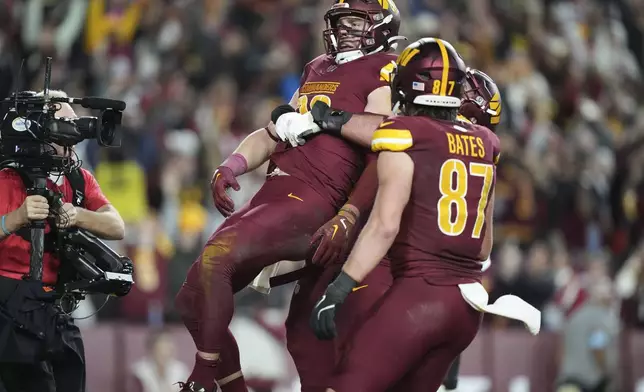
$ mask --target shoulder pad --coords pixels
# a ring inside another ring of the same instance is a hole
[[[383,123],[382,122],[373,134],[371,144],[371,148],[373,152],[386,151],[400,152],[408,149],[413,146],[413,139],[411,131],[399,120],[387,118]]]

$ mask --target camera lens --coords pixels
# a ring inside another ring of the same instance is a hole
[[[102,113],[100,134],[98,136],[99,144],[103,146],[108,146],[113,144],[115,137],[116,124],[120,124],[121,120],[121,114],[118,112],[110,110],[107,110]]]
[[[91,139],[95,137],[97,124],[97,117],[85,116],[84,117],[80,117],[74,120],[80,134],[82,135],[83,139]]]

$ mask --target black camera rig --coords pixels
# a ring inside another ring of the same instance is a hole
[[[47,57],[45,67],[45,83],[43,93],[39,94],[31,91],[17,91],[1,103],[0,114],[0,168],[9,168],[18,172],[26,186],[28,195],[40,195],[48,198],[51,207],[61,207],[61,198],[56,199],[46,187],[49,174],[66,175],[76,170],[79,165],[71,156],[70,147],[87,139],[96,139],[102,147],[119,147],[114,142],[117,127],[121,124],[122,113],[126,106],[124,101],[93,97],[78,98],[60,97],[49,97],[52,59]],[[53,251],[57,252],[62,264],[56,289],[59,294],[71,294],[75,296],[97,292],[121,296],[128,293],[132,285],[132,263],[128,258],[120,256],[92,234],[82,230],[75,229],[58,232]],[[46,220],[31,221],[28,239],[31,243],[29,280],[42,281]],[[64,118],[55,116],[63,103],[79,104],[83,107],[100,111],[97,117]],[[59,154],[61,148],[67,153]]]

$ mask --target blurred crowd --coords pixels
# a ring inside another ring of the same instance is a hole
[[[208,184],[213,169],[252,131],[266,125],[273,107],[291,98],[305,63],[322,52],[323,15],[331,0],[4,0],[0,6],[0,99],[17,89],[42,90],[44,57],[54,57],[52,88],[65,90],[71,96],[97,95],[126,100],[121,149],[101,149],[91,140],[76,147],[85,167],[94,172],[103,190],[128,224],[127,243],[117,245],[134,259],[137,286],[129,297],[108,303],[98,319],[116,318],[159,325],[175,319],[171,300],[204,241],[223,219],[213,208]],[[485,281],[493,297],[513,292],[544,311],[544,327],[559,331],[574,312],[601,297],[607,315],[629,327],[644,326],[644,69],[644,2],[636,0],[398,0],[403,20],[401,32],[411,40],[424,36],[438,36],[454,44],[469,65],[487,72],[499,85],[504,103],[502,122],[498,130],[502,143],[502,157],[498,169],[493,266]],[[250,294],[240,296],[253,314],[267,307],[284,309],[290,296],[286,289],[268,297]],[[238,208],[261,186],[266,167],[241,177],[241,190],[233,195]],[[492,325],[503,327],[501,320],[490,319]]]

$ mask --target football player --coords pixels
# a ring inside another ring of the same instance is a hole
[[[300,299],[308,295],[310,300],[319,296],[338,273],[341,267],[342,257],[353,242],[349,240],[358,232],[354,222],[347,220],[343,211],[316,232],[311,243],[312,260],[314,264],[327,266],[325,273],[320,276],[311,275],[301,283],[309,290],[302,292],[299,285],[294,297]],[[467,68],[462,100],[458,116],[459,120],[485,126],[493,131],[500,121],[501,109],[501,101],[499,89],[491,78],[479,70]],[[339,327],[339,336],[336,343],[336,351],[341,353],[348,331],[345,327],[354,323],[367,313],[371,305],[377,301],[375,294],[383,293],[391,283],[385,277],[384,272],[379,271],[372,283],[363,285],[371,289],[349,296],[344,307],[343,315],[337,317],[342,323]],[[306,356],[317,358],[315,366],[298,366],[302,369],[310,369],[310,372],[301,371],[305,386],[313,378],[304,376],[309,373],[315,373],[316,385],[329,374],[329,362],[323,363],[326,358],[315,354],[322,350],[304,350],[304,346],[321,346],[321,343],[295,344],[296,338],[290,339],[292,351],[303,351],[297,357],[296,363],[303,363]],[[373,203],[377,187],[354,189],[354,195],[361,195],[359,204],[362,211],[368,211]],[[457,380],[460,358],[457,358],[450,368],[443,383],[446,392],[457,388]],[[303,325],[303,314],[307,307],[294,306],[289,317],[289,325]],[[365,177],[376,175],[373,163],[364,171],[361,183],[377,184],[377,181],[367,181]],[[384,269],[388,264],[386,257],[376,269]],[[489,264],[489,258],[483,266],[483,272]],[[299,140],[300,145],[306,140]]]
[[[500,92],[498,87],[491,77],[479,70],[471,68],[467,68],[463,97],[459,113],[471,122],[475,124],[482,125],[496,133],[496,127],[500,124],[502,109],[502,104]]]
[[[328,27],[323,33],[327,52],[305,66],[299,87],[288,106],[277,107],[273,114],[273,121],[265,128],[252,132],[214,172],[211,184],[216,207],[227,218],[207,242],[200,256],[190,269],[185,282],[176,299],[176,306],[197,347],[194,369],[181,390],[211,392],[218,386],[225,392],[247,391],[240,368],[237,344],[228,328],[234,311],[233,295],[251,282],[263,268],[282,260],[302,260],[306,258],[312,234],[341,210],[345,218],[344,224],[357,222],[361,215],[360,202],[353,193],[348,205],[343,206],[365,166],[365,149],[333,136],[333,130],[313,136],[305,145],[293,149],[299,140],[284,136],[284,130],[293,125],[307,124],[313,128],[326,124],[331,129],[341,123],[341,134],[349,139],[371,138],[361,130],[365,127],[373,131],[383,118],[391,114],[389,78],[396,57],[389,53],[399,38],[400,15],[392,0],[337,0],[325,17]],[[270,158],[269,172],[265,183],[251,201],[236,211],[226,190],[240,188],[235,178],[258,167]],[[309,113],[317,101],[335,109],[332,113]],[[314,338],[310,329],[291,324],[290,335],[307,334]],[[372,185],[362,184],[358,188],[368,189]]]
[[[472,123],[482,125],[495,132],[501,118],[502,102],[499,89],[495,82],[486,74],[481,71],[467,67],[463,97],[459,111],[459,114]],[[456,391],[458,383],[458,376],[460,364],[460,355],[454,361],[450,367],[439,391]],[[489,258],[482,268],[483,273],[489,266]]]
[[[346,220],[345,212],[341,211],[335,217],[316,232],[311,243],[312,263],[328,267],[322,275],[310,275],[301,282],[305,288],[304,292],[299,285],[293,299],[309,298],[309,304],[304,305],[301,301],[297,301],[298,306],[292,306],[287,326],[304,325],[304,315],[311,306],[310,301],[317,300],[327,286],[340,271],[342,259],[358,231],[355,222]],[[481,124],[493,130],[500,121],[501,102],[498,88],[489,76],[478,70],[467,68],[463,97],[457,118],[461,121]],[[351,326],[367,314],[370,308],[378,299],[376,295],[385,292],[392,282],[387,279],[384,270],[389,263],[386,258],[378,265],[376,272],[361,287],[369,289],[348,297],[342,313],[337,319],[342,323],[338,326],[338,337],[336,341],[337,357],[341,351]],[[310,380],[315,379],[315,385],[322,385],[321,381],[330,373],[328,356],[317,355],[322,351],[322,344],[313,342],[303,343],[308,340],[291,338],[289,346],[292,352],[297,352],[296,363],[303,364],[306,357],[310,357],[310,366],[298,366],[305,386],[311,385]],[[354,190],[355,199],[360,201],[361,211],[368,211],[371,207],[376,194],[377,186],[371,186]],[[457,378],[460,359],[456,358],[444,381],[446,390],[455,390],[457,383]],[[371,181],[366,180],[367,176],[377,177],[374,163],[367,167],[361,178],[361,184],[377,184],[377,178]],[[304,143],[303,137],[297,135],[300,139],[297,144]],[[316,350],[308,350],[304,347],[316,347]],[[482,268],[489,266],[489,258]],[[316,386],[314,390],[324,390]],[[297,132],[296,128],[289,131]],[[316,377],[309,376],[312,372]]]
[[[304,289],[298,286],[298,291],[293,297],[300,299],[307,295],[310,301],[316,301],[341,270],[344,259],[358,232],[360,227],[346,221],[344,214],[340,213],[315,233],[311,242],[312,263],[327,267],[322,275],[310,275],[302,281]],[[478,70],[467,68],[463,96],[458,116],[459,120],[483,125],[494,131],[499,122],[501,110],[501,102],[498,88],[491,78]],[[336,358],[340,357],[347,339],[350,327],[367,315],[369,310],[378,300],[378,295],[382,294],[391,286],[391,280],[386,279],[386,267],[390,264],[386,257],[376,268],[377,273],[369,276],[361,286],[369,289],[348,296],[337,319],[339,323],[336,341]],[[312,366],[299,366],[309,372],[301,371],[306,391],[312,379],[316,380],[314,385],[322,385],[322,380],[331,374],[329,355],[322,358],[319,354],[322,343],[302,341],[296,343],[294,337],[290,341],[293,352],[297,348],[302,348],[296,362],[302,364],[307,356]],[[367,183],[376,185],[369,188],[355,189],[353,193],[360,201],[361,211],[368,212],[373,204],[377,189],[377,175],[375,165],[370,164],[361,177],[361,185]],[[456,358],[443,381],[444,391],[456,390],[460,358]],[[289,319],[289,325],[302,325],[309,316],[311,305],[301,309],[293,307]],[[482,268],[484,272],[489,265],[489,258]],[[304,347],[317,347],[317,350],[305,350]],[[367,181],[366,176],[373,176],[375,180]],[[317,387],[309,390],[325,390]],[[316,377],[309,376],[312,372]]]
[[[492,220],[496,161],[499,156],[499,140],[489,129],[457,120],[467,70],[462,59],[450,44],[440,39],[426,38],[413,43],[398,57],[392,79],[392,103],[399,108],[402,116],[387,118],[373,135],[371,144],[373,151],[378,152],[377,171],[379,183],[376,199],[368,221],[340,274],[322,296],[311,315],[311,324],[319,338],[331,338],[336,335],[334,319],[336,310],[388,252],[395,281],[352,337],[351,343],[330,383],[331,391],[384,391],[394,387],[407,391],[425,391],[438,389],[451,363],[470,343],[478,331],[482,314],[464,299],[480,286],[481,262],[488,258],[492,245]]]

